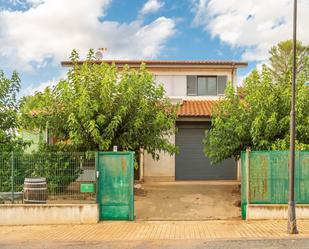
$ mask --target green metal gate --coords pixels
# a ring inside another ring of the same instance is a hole
[[[241,192],[242,218],[246,219],[247,204],[288,204],[288,183],[289,177],[288,173],[289,157],[289,151],[250,151],[244,152],[241,153],[241,170],[242,168],[241,176]],[[295,199],[297,204],[309,204],[309,151],[295,151]]]
[[[134,152],[97,152],[97,159],[96,163],[98,175],[98,180],[97,201],[99,205],[99,212],[100,220],[134,220]]]

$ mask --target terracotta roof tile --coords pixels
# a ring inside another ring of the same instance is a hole
[[[180,108],[178,111],[178,115],[184,117],[210,117],[212,112],[212,108],[214,104],[218,102],[217,100],[184,100],[180,107]]]

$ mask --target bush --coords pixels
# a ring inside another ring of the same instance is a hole
[[[82,172],[82,166],[85,161],[94,158],[94,153],[82,153],[60,152],[37,152],[32,154],[20,153],[13,153],[14,181],[14,191],[22,191],[23,188],[24,178],[31,177],[46,177],[49,193],[53,194],[58,193],[62,193],[66,191],[68,186],[78,178]],[[12,157],[12,153],[1,153],[0,158],[0,192],[6,192],[11,191],[11,177]]]

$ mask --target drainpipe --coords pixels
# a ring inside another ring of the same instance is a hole
[[[239,160],[236,160],[237,166],[237,180],[240,181],[241,179],[241,159],[237,159]]]
[[[234,82],[235,68],[235,63],[232,63],[232,79],[231,80],[233,88],[235,89],[236,86],[234,86]]]

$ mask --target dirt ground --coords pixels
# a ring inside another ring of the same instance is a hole
[[[241,212],[240,208],[235,205],[240,199],[239,186],[239,182],[233,181],[187,181],[183,182],[157,182],[136,184],[135,193],[135,215],[137,220],[197,220],[220,219],[240,219]]]

